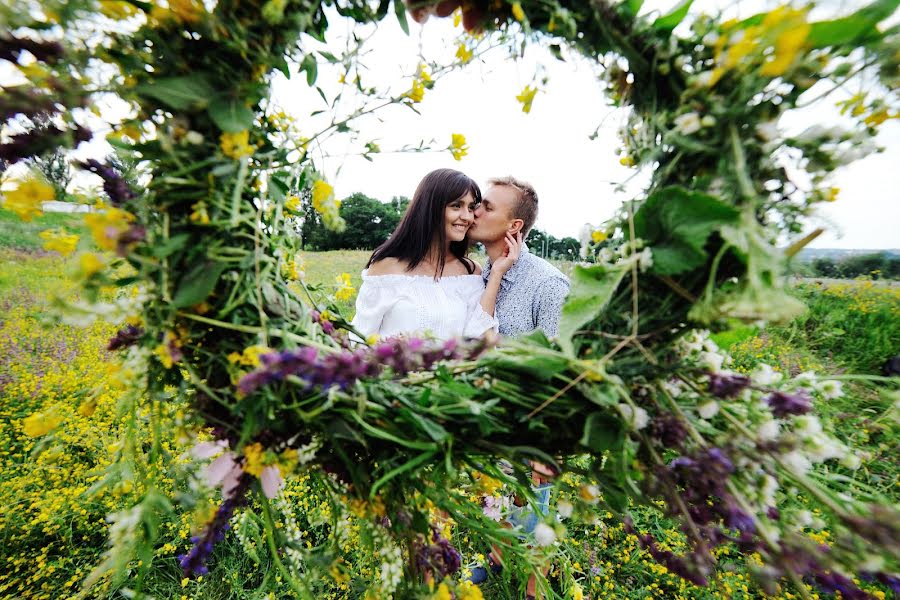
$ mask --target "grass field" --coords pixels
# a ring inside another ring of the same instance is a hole
[[[49,215],[22,226],[0,210],[0,507],[0,598],[70,598],[104,553],[108,529],[107,514],[125,509],[144,492],[132,466],[118,461],[121,433],[130,424],[117,412],[119,367],[104,347],[116,327],[99,322],[80,329],[52,319],[51,298],[76,291],[67,277],[75,261],[43,251],[37,233],[45,228],[63,226],[78,232],[78,217]],[[742,325],[716,335],[717,342],[731,351],[736,370],[749,371],[762,361],[792,375],[808,370],[877,373],[882,363],[900,350],[900,289],[861,282],[843,282],[829,286],[806,285],[796,288],[811,310],[787,326],[760,330]],[[762,598],[749,576],[754,557],[743,557],[727,545],[717,551],[725,570],[708,588],[694,588],[656,564],[608,513],[595,525],[571,526],[549,575],[556,586],[562,572],[574,573],[589,598],[661,599]],[[188,550],[192,524],[213,505],[178,505],[161,527],[151,574],[144,590],[157,598],[252,599],[292,597],[271,566],[258,531],[244,526],[241,540],[232,532],[216,550],[210,575],[190,582],[182,578],[175,556]],[[842,438],[867,452],[857,479],[899,501],[896,400],[874,384],[846,381],[845,396],[817,408]],[[282,500],[280,524],[288,527],[290,515],[312,545],[322,541],[327,531],[326,504],[308,479],[293,479]],[[341,549],[350,578],[317,582],[317,598],[359,598],[361,580],[377,570],[377,560],[356,550],[359,531],[351,525],[350,534]],[[368,252],[304,253],[306,280],[331,285],[338,274],[347,272],[356,287]],[[153,466],[163,472],[164,494],[176,495],[181,447],[173,430],[164,443],[170,460]],[[682,536],[669,522],[645,520],[637,509],[637,524],[677,552]],[[453,531],[453,540],[470,566],[482,559],[487,548],[464,531]],[[519,599],[518,581],[497,577],[482,588],[486,598]],[[121,583],[104,580],[90,595],[101,598],[119,597]],[[827,526],[807,533],[820,543],[830,540]],[[29,435],[49,425],[55,426],[48,436]],[[774,597],[797,598],[797,592],[787,589]],[[181,399],[171,398],[173,415],[181,409]],[[874,596],[884,598],[884,591],[872,588]],[[104,478],[109,485],[93,489]]]

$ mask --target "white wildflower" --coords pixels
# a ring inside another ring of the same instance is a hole
[[[756,132],[759,137],[766,142],[770,142],[778,138],[780,134],[780,131],[777,124],[777,121],[773,120],[757,124],[756,128]]]
[[[716,124],[716,120],[714,116],[710,115],[705,115],[701,118],[700,122],[702,126],[707,128],[712,127]]]
[[[565,500],[561,500],[557,502],[557,511],[560,517],[564,519],[571,517],[574,509],[574,505],[570,502]]]
[[[545,523],[539,521],[536,525],[533,532],[536,543],[540,546],[548,546],[552,544],[556,541],[557,537],[555,530]]]
[[[633,407],[624,403],[619,403],[618,407],[622,416],[624,421],[634,429],[637,430],[643,429],[649,422],[649,415],[642,407]]]
[[[198,145],[203,143],[204,139],[203,135],[197,131],[191,130],[186,134],[184,138],[187,143],[194,145]]]
[[[758,366],[751,374],[751,381],[755,384],[761,386],[767,386],[772,385],[778,382],[782,379],[782,374],[776,371],[770,366],[763,363]]]
[[[699,362],[709,370],[715,372],[720,371],[725,361],[725,356],[716,352],[705,351],[700,353],[698,358]]]
[[[651,268],[653,264],[652,252],[650,248],[644,248],[638,256],[638,264],[641,272],[644,272]]]
[[[822,426],[820,421],[816,415],[801,415],[794,418],[794,431],[799,434],[807,436],[817,434],[822,432]]]
[[[805,474],[812,467],[810,460],[805,455],[798,451],[792,451],[782,455],[782,461],[785,467],[796,473]]]
[[[830,380],[821,381],[817,386],[817,391],[821,394],[823,398],[830,400],[839,398],[843,395],[842,384],[840,381]]]
[[[773,441],[778,438],[780,427],[778,421],[774,420],[767,420],[759,426],[757,431],[759,440],[762,441]]]
[[[685,114],[680,115],[674,119],[675,129],[683,135],[690,135],[700,130],[702,126],[698,113],[694,112],[690,112]]]
[[[855,453],[851,451],[847,451],[841,458],[840,463],[844,467],[849,469],[854,470],[858,469],[861,465],[861,460],[859,456]]]
[[[701,418],[706,419],[710,419],[716,415],[719,411],[719,403],[713,400],[710,400],[702,404],[697,407],[697,411]]]

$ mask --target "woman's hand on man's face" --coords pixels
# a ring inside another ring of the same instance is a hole
[[[491,268],[492,273],[497,272],[501,276],[507,272],[516,262],[520,255],[523,242],[521,233],[512,234],[507,232],[505,238],[507,247],[503,256],[494,261]]]

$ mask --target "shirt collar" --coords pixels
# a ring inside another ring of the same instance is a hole
[[[519,258],[515,264],[507,270],[507,272],[503,275],[502,279],[510,283],[514,283],[516,280],[521,269],[525,255],[529,253],[527,246],[522,244]],[[482,274],[485,281],[489,278],[492,266],[492,262],[488,262]]]

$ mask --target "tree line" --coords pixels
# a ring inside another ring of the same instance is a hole
[[[319,251],[351,249],[373,250],[387,239],[398,225],[410,202],[409,197],[395,196],[387,203],[360,193],[354,193],[341,202],[340,213],[346,224],[344,231],[336,232],[325,227],[321,218],[306,197],[301,197],[302,209],[302,223],[299,231],[304,249]],[[533,229],[526,240],[531,253],[553,259],[577,259],[580,247],[579,241],[573,237],[557,238],[539,229]]]
[[[869,277],[873,279],[900,279],[900,256],[887,252],[873,252],[873,253],[850,255],[841,258],[819,257],[808,262],[798,263],[795,267],[795,274],[802,276],[843,279],[850,279],[858,277]]]

